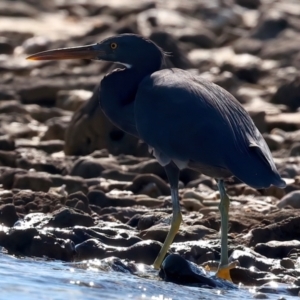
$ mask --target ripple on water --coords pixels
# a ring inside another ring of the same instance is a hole
[[[129,273],[116,272],[109,268],[109,262],[96,260],[70,264],[57,261],[48,261],[40,259],[20,259],[0,253],[0,277],[1,299],[43,300],[49,299],[54,300],[77,299],[101,299],[112,300],[121,299],[170,300],[181,299],[185,300],[198,299],[253,299],[256,289],[241,288],[234,291],[229,291],[218,289],[211,290],[177,285],[158,280],[156,276],[157,272],[150,267],[142,264],[136,265],[136,271],[140,276],[133,275]],[[268,299],[274,300],[279,298],[279,295],[268,294]],[[295,297],[284,296],[287,300]]]

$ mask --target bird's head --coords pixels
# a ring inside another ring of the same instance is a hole
[[[65,48],[50,50],[37,53],[26,58],[30,60],[53,60],[76,59],[87,59],[107,61],[124,64],[127,68],[148,65],[149,63],[153,65],[159,64],[158,68],[160,67],[164,59],[165,54],[155,43],[150,40],[134,34],[122,34],[120,35],[110,37],[98,43],[85,46]]]

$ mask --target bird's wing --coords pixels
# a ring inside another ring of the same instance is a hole
[[[243,173],[242,163],[252,164],[254,173],[262,165],[267,169],[276,171],[271,154],[268,148],[249,115],[232,95],[220,87],[200,77],[194,76],[188,72],[177,69],[166,69],[154,73],[150,76],[145,78],[140,85],[136,95],[135,104],[135,116],[137,129],[140,137],[153,148],[174,160],[185,161],[193,161],[227,169],[234,174]],[[253,165],[259,160],[260,166]],[[261,155],[256,155],[257,150]]]

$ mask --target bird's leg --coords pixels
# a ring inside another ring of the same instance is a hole
[[[220,202],[219,207],[221,218],[221,257],[218,269],[216,276],[223,279],[231,281],[230,270],[231,269],[235,267],[235,264],[228,264],[228,217],[230,200],[227,194],[226,193],[223,180],[218,180],[217,182],[219,191],[220,193]]]
[[[178,189],[179,175],[180,171],[175,164],[172,162],[166,166],[165,165],[165,170],[170,183],[171,191],[171,196],[173,208],[173,213],[170,230],[158,255],[154,263],[154,268],[159,269],[163,260],[179,229],[180,225],[182,221],[182,215],[180,209],[179,199],[178,194]]]

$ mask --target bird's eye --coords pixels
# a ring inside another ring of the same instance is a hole
[[[115,42],[111,43],[110,47],[111,45],[111,49],[113,49],[113,50],[117,48],[117,43],[113,43]]]

